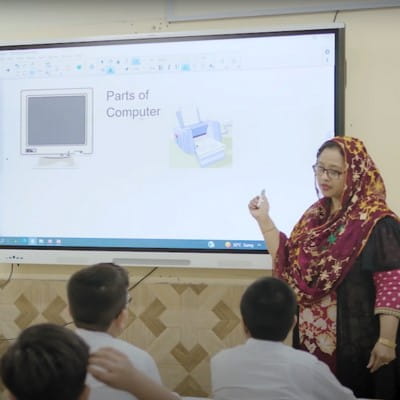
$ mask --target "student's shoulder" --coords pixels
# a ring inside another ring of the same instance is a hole
[[[287,359],[290,367],[294,369],[300,373],[308,374],[312,371],[318,372],[325,369],[329,369],[326,364],[322,362],[315,356],[306,351],[296,349],[288,347],[287,355]]]
[[[244,345],[240,345],[238,346],[237,346],[221,350],[213,356],[212,355],[211,362],[213,364],[215,364],[228,361],[229,360],[234,360],[240,358],[241,355],[243,350]]]
[[[110,347],[112,347],[122,352],[128,356],[129,357],[133,356],[136,357],[147,358],[152,358],[148,352],[126,341],[117,338],[113,338],[113,340],[109,342]]]
[[[288,355],[293,358],[299,362],[303,362],[309,364],[314,364],[318,362],[318,361],[317,357],[310,353],[306,351],[293,348],[294,347],[286,346],[286,350]]]

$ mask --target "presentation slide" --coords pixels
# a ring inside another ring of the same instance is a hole
[[[69,247],[246,250],[266,250],[256,223],[250,215],[247,206],[250,199],[264,188],[271,204],[271,214],[280,230],[288,234],[303,211],[316,199],[312,167],[320,143],[334,135],[335,103],[335,35],[331,33],[280,36],[240,36],[227,39],[199,39],[144,42],[106,42],[2,49],[0,57],[0,245]]]

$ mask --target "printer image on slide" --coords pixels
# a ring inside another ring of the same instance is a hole
[[[196,108],[197,121],[189,124],[185,124],[183,116],[182,110],[178,110],[176,113],[179,125],[175,130],[174,134],[176,143],[183,152],[195,156],[200,167],[205,167],[224,159],[226,154],[226,147],[222,140],[221,123],[215,120],[209,120],[201,121],[200,114],[198,108]]]

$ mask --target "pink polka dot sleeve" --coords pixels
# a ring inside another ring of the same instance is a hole
[[[375,309],[375,314],[385,314],[397,316],[400,319],[400,269],[395,270],[378,272],[374,272],[374,281],[376,290]]]

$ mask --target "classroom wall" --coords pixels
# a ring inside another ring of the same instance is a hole
[[[209,357],[223,347],[235,345],[244,340],[239,317],[238,302],[245,287],[256,277],[271,273],[267,271],[207,270],[169,269],[158,270],[134,289],[129,323],[124,338],[148,350],[158,362],[165,384],[184,395],[207,395],[209,391]],[[400,187],[397,176],[400,165],[399,157],[400,147],[400,76],[400,8],[339,12],[335,20],[346,24],[347,85],[346,90],[346,133],[363,139],[385,178],[389,204],[395,212],[400,213]],[[324,25],[332,22],[335,16],[334,12],[310,14],[169,23],[166,19],[167,4],[165,0],[137,1],[108,1],[96,0],[86,1],[0,0],[0,42],[6,42],[130,34],[151,32],[198,31],[211,29],[259,28],[263,29],[297,25]],[[22,265],[15,268],[11,282],[0,288],[0,351],[8,345],[7,339],[15,337],[21,329],[34,323],[45,321],[64,323],[70,321],[66,303],[65,284],[70,274],[80,267]],[[131,284],[137,281],[149,271],[145,268],[130,268]],[[0,265],[0,278],[6,279],[10,271],[10,265]]]

